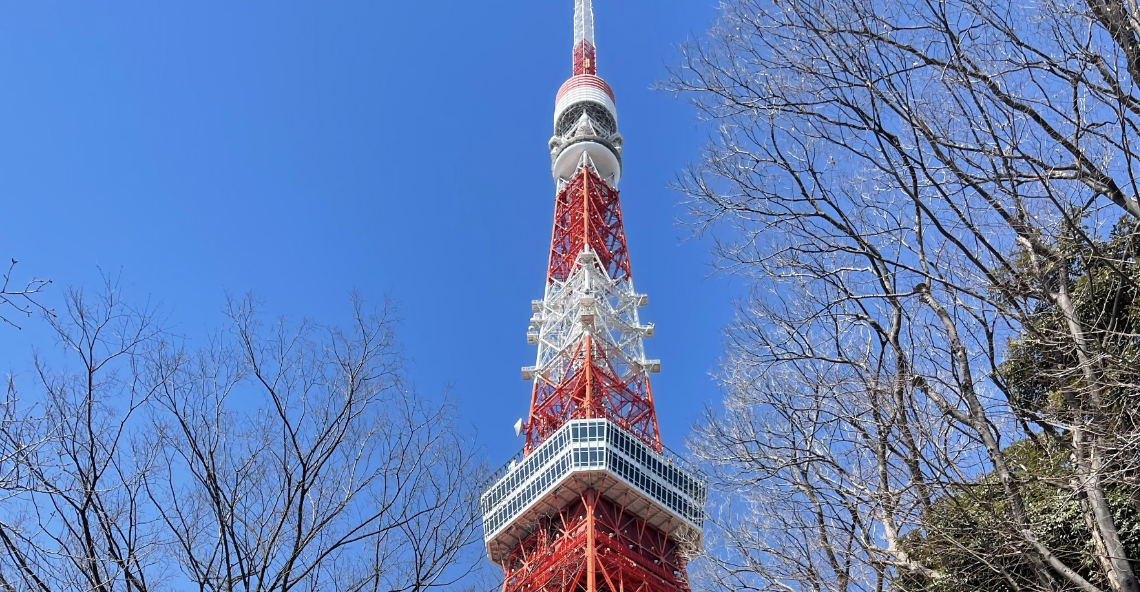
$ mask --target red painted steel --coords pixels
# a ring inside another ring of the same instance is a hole
[[[596,49],[593,44],[584,39],[576,44],[573,50],[573,71],[574,75],[588,74],[589,75],[596,75]]]
[[[630,268],[617,190],[611,188],[587,167],[569,181],[557,195],[548,272],[548,282],[554,280],[565,281],[572,271],[578,256],[587,246],[593,250],[612,279],[619,280],[630,276]]]
[[[659,451],[661,446],[648,376],[639,371],[632,380],[623,380],[601,344],[587,334],[568,351],[572,352],[563,361],[563,372],[557,382],[541,374],[534,383],[529,417],[526,426],[526,453],[530,452],[568,420],[606,417]],[[589,247],[612,279],[623,279],[631,275],[617,191],[609,187],[587,166],[562,188],[557,197],[548,272],[548,282],[563,281],[572,273],[579,254]]]
[[[589,489],[579,492],[578,498],[553,515],[542,519],[514,550],[505,562],[505,592],[676,592],[689,590],[685,577],[685,559],[679,552],[679,546],[664,532],[648,525],[643,517],[634,515],[625,509],[623,501],[612,501]]]

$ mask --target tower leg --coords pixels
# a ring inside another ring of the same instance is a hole
[[[597,493],[592,490],[585,492],[584,499],[586,508],[587,526],[587,592],[596,592],[596,539],[595,514],[597,499]]]

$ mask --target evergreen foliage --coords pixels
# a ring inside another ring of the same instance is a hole
[[[1104,369],[1107,407],[1091,409],[1071,341],[1055,338],[1064,332],[1065,319],[1056,308],[1043,300],[1020,336],[1009,343],[1008,356],[994,377],[1020,414],[1033,418],[1040,429],[1004,449],[1021,487],[1034,536],[1090,582],[1107,589],[1109,585],[1097,564],[1096,540],[1071,463],[1071,433],[1054,427],[1080,420],[1088,413],[1102,413],[1109,428],[1118,434],[1135,433],[1140,412],[1140,263],[1137,259],[1140,236],[1135,220],[1121,219],[1106,240],[1071,240],[1060,246],[1067,255],[1074,301],[1083,324],[1096,329],[1092,336]],[[937,500],[922,516],[922,529],[903,537],[905,549],[931,572],[902,571],[894,582],[901,590],[935,592],[963,591],[1014,592],[1013,582],[1030,582],[1033,576],[1018,539],[1002,531],[1009,510],[1000,483],[991,472]],[[1113,461],[1107,471],[1105,491],[1116,524],[1129,557],[1140,557],[1140,485],[1133,449],[1123,446],[1107,456]],[[1019,287],[1007,283],[1002,290],[1015,294]]]

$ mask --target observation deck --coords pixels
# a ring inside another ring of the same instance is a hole
[[[505,556],[529,534],[540,517],[557,512],[578,497],[585,490],[592,489],[663,532],[700,547],[708,483],[680,457],[663,455],[607,419],[580,419],[567,422],[525,458],[512,460],[489,479],[490,485],[480,498],[488,554],[492,562],[502,565]]]

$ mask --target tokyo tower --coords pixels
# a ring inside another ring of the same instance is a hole
[[[574,19],[573,75],[559,90],[555,99],[554,134],[549,144],[556,191],[553,228],[544,298],[533,302],[527,341],[538,346],[537,363],[522,369],[522,378],[533,383],[529,417],[515,426],[526,438],[522,454],[494,475],[481,500],[488,558],[505,571],[504,592],[663,592],[688,590],[684,562],[700,547],[706,489],[704,479],[661,445],[648,375],[660,370],[660,362],[645,357],[643,339],[653,337],[654,325],[640,323],[638,310],[648,299],[634,290],[617,189],[622,170],[622,146],[613,91],[598,75],[591,0],[576,0]]]

